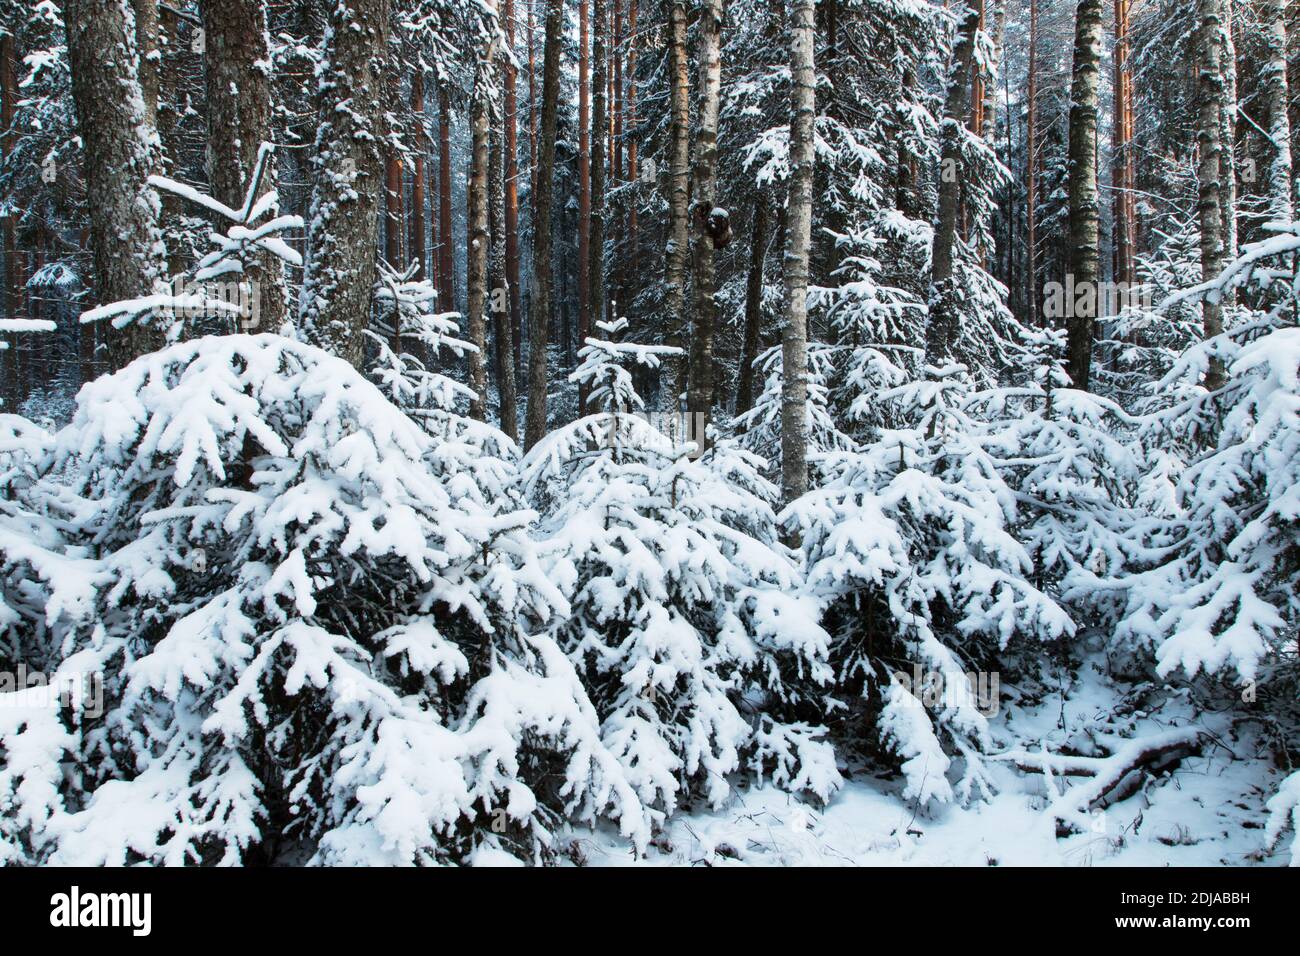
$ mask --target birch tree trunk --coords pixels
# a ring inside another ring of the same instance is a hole
[[[491,237],[489,226],[489,208],[490,123],[493,109],[498,32],[495,14],[495,0],[483,0],[489,15],[484,17],[484,29],[490,31],[488,37],[476,52],[471,111],[471,169],[467,195],[469,242],[467,254],[467,338],[477,349],[469,355],[469,386],[476,394],[470,405],[470,416],[480,421],[485,420],[487,397],[486,358],[488,351],[486,331],[486,310],[488,294],[488,272]]]
[[[694,319],[690,347],[687,408],[693,434],[701,452],[708,447],[708,430],[713,404],[713,357],[717,309],[714,253],[716,243],[725,244],[729,237],[725,216],[715,216],[717,139],[721,67],[721,28],[724,11],[724,0],[706,0],[701,6],[698,22],[699,38],[699,91],[694,169],[694,198],[691,218],[694,283]]]
[[[551,305],[551,233],[554,190],[554,169],[556,146],[562,35],[562,0],[548,0],[545,22],[545,44],[543,56],[542,111],[537,177],[538,181],[534,249],[534,291],[530,313],[529,385],[525,435],[525,448],[530,448],[545,436],[547,425],[547,352]]]
[[[165,255],[159,221],[161,207],[156,192],[145,182],[158,166],[157,132],[147,121],[139,81],[134,16],[126,0],[65,0],[64,9],[73,97],[82,144],[87,193],[96,200],[89,203],[97,298],[102,304],[151,294],[165,277]],[[110,369],[117,369],[164,343],[160,329],[134,322],[121,329],[105,328]]]
[[[665,253],[665,304],[668,326],[667,343],[681,348],[687,321],[685,302],[686,273],[689,244],[688,208],[689,197],[689,90],[687,44],[687,18],[684,0],[671,0],[669,12],[670,33],[669,38],[670,122],[668,155],[669,227]],[[678,358],[664,360],[662,404],[666,411],[677,412],[684,387],[684,362]]]
[[[1220,178],[1223,169],[1220,138],[1224,91],[1223,73],[1220,60],[1221,42],[1220,0],[1198,0],[1200,68],[1198,76],[1198,117],[1199,185],[1198,210],[1201,239],[1202,278],[1207,281],[1218,275],[1223,266],[1222,203]],[[1223,329],[1221,303],[1208,297],[1202,301],[1203,334],[1206,339],[1219,335]],[[1206,388],[1212,391],[1222,386],[1224,376],[1222,363],[1216,359],[1211,361],[1205,380]]]
[[[807,489],[807,301],[814,170],[815,73],[814,54],[814,0],[795,0],[791,12],[791,69],[790,176],[784,268],[786,287],[786,323],[783,335],[783,374],[781,407],[782,495],[786,504],[801,496]]]
[[[1067,319],[1068,370],[1075,388],[1087,391],[1089,387],[1099,288],[1099,200],[1096,167],[1102,9],[1101,0],[1080,0],[1076,13],[1067,170],[1069,262],[1075,288],[1085,292],[1069,304]]]
[[[1270,218],[1280,222],[1291,221],[1293,213],[1291,134],[1288,111],[1286,0],[1265,0],[1262,10],[1265,61],[1260,78],[1261,92],[1269,124],[1269,148],[1273,153],[1268,169],[1268,191]]]

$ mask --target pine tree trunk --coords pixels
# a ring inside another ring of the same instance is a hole
[[[1067,184],[1069,219],[1070,269],[1076,289],[1093,290],[1070,304],[1067,319],[1068,370],[1075,388],[1089,390],[1099,287],[1099,202],[1096,166],[1102,8],[1100,0],[1080,0],[1076,12],[1075,37],[1070,111]]]
[[[412,176],[411,206],[409,220],[409,255],[418,264],[414,276],[415,280],[424,280],[427,273],[426,221],[425,215],[426,195],[425,182],[428,139],[425,130],[423,73],[418,62],[411,78],[411,112],[414,125],[414,154]]]
[[[1198,140],[1199,160],[1199,186],[1198,209],[1200,227],[1202,278],[1207,281],[1217,276],[1223,267],[1223,251],[1221,199],[1222,147],[1220,139],[1224,92],[1223,72],[1220,61],[1221,41],[1220,0],[1198,0],[1198,44],[1200,55],[1200,68],[1197,94],[1199,118]],[[1221,303],[1207,298],[1202,301],[1203,334],[1206,339],[1219,335],[1223,331]],[[1211,391],[1221,387],[1224,377],[1222,363],[1215,358],[1207,371],[1205,385]]]
[[[439,309],[450,312],[456,308],[452,240],[452,191],[450,135],[450,105],[448,92],[444,83],[439,83],[439,166],[438,199],[439,233]]]
[[[1294,213],[1292,179],[1291,133],[1288,111],[1286,0],[1265,0],[1262,10],[1262,20],[1265,58],[1260,80],[1262,98],[1269,124],[1269,147],[1272,157],[1268,169],[1268,194],[1270,219],[1280,222],[1291,222]]]
[[[208,134],[206,149],[213,197],[235,210],[242,207],[261,143],[272,141],[272,86],[265,65],[270,59],[267,17],[261,0],[202,0],[200,7],[205,40],[205,52]],[[267,252],[259,257],[255,274],[251,275],[259,301],[258,317],[262,330],[278,331],[287,318],[287,294],[281,260]],[[263,194],[277,189],[274,162],[268,164],[258,191]]]
[[[397,150],[390,147],[385,154],[385,178],[384,201],[385,214],[384,239],[385,259],[392,268],[402,272],[405,266],[402,247],[403,227],[403,165],[401,155]]]
[[[959,25],[946,97],[940,163],[938,206],[932,257],[932,277],[926,338],[926,363],[938,366],[951,359],[958,335],[958,291],[955,287],[955,252],[960,222],[963,123],[969,107],[970,75],[979,16],[977,11],[968,7]]]
[[[755,201],[750,250],[750,261],[746,287],[746,294],[744,328],[735,412],[738,416],[752,408],[754,397],[754,364],[758,357],[762,318],[762,299],[764,284],[764,267],[767,239],[766,234],[767,214],[765,205],[761,198]]]
[[[590,164],[590,194],[588,198],[590,233],[585,272],[586,284],[579,288],[579,298],[582,305],[578,338],[580,346],[591,333],[590,322],[604,320],[605,280],[604,274],[606,159],[606,140],[604,123],[593,122]],[[606,88],[608,65],[606,21],[604,0],[591,0],[594,26],[592,57],[592,110],[595,117],[603,116],[606,108]],[[586,414],[589,388],[585,383],[579,388],[579,414]],[[584,314],[587,325],[583,326]]]
[[[637,122],[637,67],[639,39],[638,34],[638,0],[631,0],[629,12],[629,37],[627,73],[628,87],[627,180],[635,185],[639,176],[638,146],[635,133]],[[628,250],[630,255],[636,256],[635,246],[638,227],[638,207],[637,194],[633,192],[628,201]]]
[[[538,163],[538,185],[534,248],[534,288],[530,318],[529,386],[525,436],[526,448],[530,448],[544,437],[547,427],[546,397],[547,393],[547,350],[551,303],[551,233],[561,56],[562,52],[562,0],[548,0],[545,24],[541,129]]]
[[[95,294],[101,304],[152,294],[165,277],[165,255],[159,223],[160,205],[157,195],[145,180],[157,167],[156,130],[147,125],[138,77],[138,56],[130,8],[121,0],[65,0],[64,9],[73,95],[83,149],[87,194],[96,200],[89,204],[95,269]],[[116,369],[163,344],[161,330],[134,321],[121,330],[105,329],[110,368]]]
[[[721,27],[724,10],[723,0],[705,0],[701,7],[698,22],[699,37],[699,91],[694,170],[694,198],[691,217],[694,288],[694,319],[691,338],[687,409],[694,438],[702,451],[706,449],[713,402],[713,357],[717,309],[714,253],[717,243],[725,245],[730,233],[722,231],[727,217],[715,215],[717,140],[721,66]]]
[[[490,140],[491,160],[489,167],[489,223],[491,239],[491,253],[489,265],[492,291],[489,306],[492,316],[495,347],[495,371],[497,382],[501,430],[513,441],[517,441],[518,430],[516,381],[510,307],[511,289],[507,273],[506,200],[504,130],[498,125],[491,130]],[[499,61],[494,68],[499,74],[502,68]],[[498,61],[504,57],[498,49]]]
[[[669,193],[668,198],[670,217],[665,254],[665,305],[668,325],[667,342],[681,348],[687,323],[685,296],[687,260],[689,245],[688,207],[689,201],[689,93],[687,45],[687,14],[684,0],[670,0],[669,72],[670,88],[670,126],[668,155]],[[663,362],[663,387],[661,402],[665,409],[676,413],[684,387],[684,362],[678,357]]]
[[[783,372],[781,416],[782,480],[783,501],[789,503],[807,491],[807,299],[815,154],[814,141],[815,98],[814,29],[814,0],[795,0],[791,12],[791,72],[792,80],[789,160],[791,169],[787,210],[787,241],[784,265],[786,288],[786,323],[783,335]]]
[[[1132,80],[1129,62],[1129,13],[1132,0],[1115,0],[1114,107],[1112,122],[1113,183],[1116,187],[1113,199],[1113,217],[1114,271],[1117,282],[1131,285],[1136,281],[1135,266],[1135,205],[1133,191],[1136,186],[1132,150],[1133,129],[1131,112]]]
[[[467,328],[469,341],[478,349],[469,355],[469,386],[477,396],[470,404],[470,416],[481,421],[485,420],[487,399],[486,358],[487,354],[486,315],[490,245],[492,240],[489,228],[489,208],[490,122],[495,94],[496,32],[493,28],[487,47],[477,50],[471,108],[471,168],[467,194],[469,240],[467,256]],[[495,0],[483,0],[489,11],[495,13]]]

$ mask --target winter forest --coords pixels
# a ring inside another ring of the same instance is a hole
[[[1300,132],[1300,7],[1280,0],[181,0],[0,0],[0,865],[1300,865]]]

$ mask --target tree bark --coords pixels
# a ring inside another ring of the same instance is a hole
[[[213,197],[233,209],[242,207],[261,143],[272,141],[272,84],[266,66],[270,59],[267,17],[261,0],[201,0],[200,11],[204,29],[208,131],[206,154]],[[288,296],[280,260],[268,252],[259,257],[252,279],[259,299],[259,320],[266,330],[278,331],[286,319]],[[267,167],[259,191],[264,194],[278,188],[273,160]]]
[[[926,340],[926,363],[939,366],[950,359],[958,337],[958,296],[955,287],[955,255],[960,217],[963,125],[969,107],[970,75],[979,16],[975,9],[967,7],[959,25],[946,97],[942,139],[937,217],[932,256],[932,272]]]
[[[754,364],[758,357],[762,318],[762,299],[764,284],[763,272],[765,263],[767,214],[765,205],[760,197],[755,203],[751,234],[749,271],[747,278],[744,327],[735,412],[738,416],[752,408],[754,397]]]
[[[1134,131],[1132,121],[1132,79],[1130,65],[1129,16],[1132,0],[1115,0],[1114,109],[1112,124],[1113,167],[1112,178],[1115,189],[1113,202],[1114,266],[1116,281],[1130,285],[1136,281],[1135,258],[1135,231],[1136,207],[1133,191],[1136,186],[1135,166],[1132,143]]]
[[[605,299],[604,258],[605,235],[606,141],[604,123],[593,122],[590,163],[590,195],[587,200],[590,229],[588,253],[589,259],[585,271],[587,283],[579,288],[579,298],[584,303],[580,315],[579,341],[580,346],[591,333],[590,322],[603,320]],[[608,69],[608,57],[605,7],[604,0],[591,0],[594,25],[592,59],[593,116],[602,117],[606,108],[606,88]],[[585,383],[579,388],[579,414],[586,414],[589,388]],[[584,313],[587,326],[582,325]]]
[[[1099,204],[1096,166],[1102,8],[1100,0],[1080,0],[1076,14],[1069,134],[1067,183],[1070,251],[1069,262],[1075,288],[1085,290],[1085,294],[1069,304],[1067,319],[1068,372],[1075,388],[1087,391],[1089,387],[1099,288]]]
[[[364,331],[368,324],[375,277],[379,206],[383,165],[380,149],[382,116],[380,85],[385,70],[389,8],[387,0],[341,0],[330,8],[325,31],[325,57],[320,70],[320,122],[316,142],[316,167],[308,226],[306,263],[300,310],[303,329],[309,340],[341,357],[364,372]]]
[[[478,349],[469,356],[469,386],[477,394],[470,406],[470,416],[480,421],[485,420],[487,399],[486,358],[487,354],[486,315],[489,255],[492,238],[489,230],[488,189],[490,157],[490,122],[493,111],[497,49],[496,37],[495,0],[484,0],[489,15],[491,40],[477,51],[471,109],[471,133],[472,143],[471,170],[467,194],[469,241],[467,256],[467,328],[469,340]]]
[[[717,307],[716,298],[715,245],[729,240],[729,229],[724,233],[725,217],[715,216],[717,141],[721,67],[721,28],[724,11],[724,0],[704,0],[699,13],[699,92],[694,170],[694,198],[691,218],[694,285],[694,320],[690,345],[690,367],[688,379],[688,413],[701,451],[706,449],[714,396],[713,381],[713,357]]]
[[[424,280],[427,274],[426,222],[425,213],[426,195],[425,182],[428,139],[425,129],[423,70],[417,61],[412,77],[411,86],[411,114],[415,127],[411,203],[409,219],[409,256],[417,263],[417,269],[413,277],[417,280]]]
[[[1268,169],[1268,189],[1270,219],[1280,222],[1290,222],[1294,215],[1292,177],[1291,132],[1288,111],[1286,0],[1265,0],[1262,10],[1265,61],[1261,73],[1260,86],[1269,125],[1269,148],[1272,157]]]
[[[1223,94],[1220,104],[1220,172],[1222,236],[1224,263],[1236,259],[1238,246],[1236,219],[1237,194],[1235,145],[1236,133],[1237,80],[1233,0],[1221,0],[1220,61],[1223,78]],[[1230,300],[1233,295],[1230,291],[1225,298]]]
[[[505,0],[503,10],[506,42],[508,55],[503,58],[504,108],[504,173],[505,179],[504,210],[506,278],[509,288],[509,315],[511,332],[510,357],[513,378],[520,361],[522,337],[521,273],[519,231],[517,108],[517,70],[514,60],[514,0]]]
[[[545,24],[541,132],[538,163],[538,188],[534,248],[534,292],[530,314],[529,390],[525,435],[526,448],[530,448],[545,436],[547,425],[546,409],[548,338],[551,304],[551,234],[558,105],[562,36],[562,0],[548,0]]]
[[[91,235],[94,252],[96,297],[102,304],[151,294],[165,276],[165,255],[159,223],[160,204],[156,193],[146,182],[158,165],[157,132],[147,124],[139,81],[134,18],[125,0],[65,0],[64,11],[74,101],[83,148],[87,193],[96,199],[90,203]],[[163,344],[161,330],[135,321],[121,329],[106,329],[109,364],[114,370]]]
[[[814,0],[795,0],[791,12],[791,66],[790,177],[784,269],[787,295],[786,324],[783,335],[782,430],[782,498],[787,504],[807,492],[807,299],[815,154],[814,143],[815,98],[814,27]]]
[[[579,0],[579,83],[578,130],[579,142],[578,163],[579,185],[577,273],[578,291],[578,338],[580,345],[590,335],[592,310],[600,307],[590,299],[591,280],[592,184],[591,132],[593,126],[599,138],[601,131],[600,118],[603,114],[604,94],[604,72],[594,82],[591,73],[591,19],[590,0]],[[603,4],[595,17],[595,30],[603,49]],[[579,414],[584,414],[587,388],[579,387]],[[593,98],[597,107],[592,110]]]
[[[0,165],[15,150],[16,136],[13,130],[18,90],[16,71],[17,50],[13,34],[6,33],[0,36]],[[20,264],[18,260],[16,218],[11,214],[0,217],[0,250],[3,254],[5,266],[3,288],[5,308],[1,315],[15,318],[19,315],[22,285]],[[3,406],[6,411],[13,411],[21,399],[18,378],[16,335],[6,336],[10,347],[0,352],[4,376]]]
[[[1208,282],[1221,272],[1223,264],[1223,248],[1220,176],[1223,170],[1220,139],[1224,92],[1223,74],[1220,61],[1221,39],[1220,0],[1198,0],[1200,68],[1197,93],[1199,127],[1198,131],[1199,179],[1198,213],[1200,226],[1202,278]],[[1206,296],[1202,303],[1203,334],[1206,339],[1219,335],[1223,330],[1221,302]],[[1223,385],[1224,375],[1221,360],[1211,360],[1205,379],[1205,387],[1212,391]]]
[[[454,269],[451,240],[453,227],[452,218],[452,196],[450,130],[450,108],[449,95],[444,82],[440,82],[438,94],[439,100],[439,181],[438,188],[439,218],[439,308],[447,312],[455,309]]]
[[[665,252],[665,307],[668,322],[667,343],[681,348],[687,323],[685,296],[687,261],[689,245],[689,92],[687,42],[687,18],[684,0],[671,0],[669,12],[670,22],[669,78],[670,82],[670,127],[668,152],[669,170],[669,229]],[[685,365],[679,357],[664,360],[662,404],[666,410],[677,412],[684,387]]]
[[[1029,11],[1028,69],[1026,107],[1026,259],[1025,282],[1028,321],[1031,328],[1038,324],[1039,291],[1037,284],[1036,237],[1037,171],[1037,73],[1038,25],[1037,0],[1027,0]]]

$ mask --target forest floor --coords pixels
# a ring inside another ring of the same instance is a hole
[[[1256,733],[1240,723],[1235,734],[1228,715],[1194,711],[1184,695],[1162,685],[1132,686],[1109,680],[1098,662],[1085,663],[1066,689],[1024,706],[1005,703],[991,726],[998,747],[1028,751],[1085,750],[1092,735],[1118,734],[1136,739],[1164,733],[1172,726],[1198,727],[1206,736],[1201,751],[1147,782],[1140,791],[1091,816],[1094,826],[1059,837],[1044,774],[1024,772],[1005,762],[991,764],[996,793],[990,800],[917,812],[914,801],[902,799],[902,781],[855,772],[824,810],[806,806],[774,788],[738,790],[723,809],[677,813],[646,858],[638,862],[615,832],[574,831],[573,838],[588,865],[875,866],[893,865],[1230,866],[1285,865],[1290,836],[1273,853],[1264,849],[1265,802],[1283,776]],[[1054,786],[1062,791],[1088,778],[1054,778]],[[1136,705],[1160,697],[1158,712],[1149,712]]]

